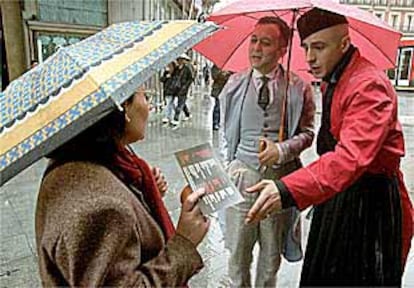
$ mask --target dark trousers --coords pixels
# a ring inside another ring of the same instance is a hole
[[[177,121],[179,120],[179,117],[181,113],[182,110],[187,118],[188,117],[190,116],[190,113],[188,108],[186,104],[187,96],[187,95],[183,96],[178,96],[178,101],[177,106],[175,110],[174,120]]]
[[[218,97],[214,97],[215,100],[215,104],[213,110],[213,127],[215,126],[219,126],[220,122],[220,104],[219,99]]]

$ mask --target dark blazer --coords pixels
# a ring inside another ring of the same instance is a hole
[[[191,85],[193,80],[193,76],[190,66],[189,68],[189,64],[184,64],[182,68],[180,69],[179,67],[176,69],[178,74],[180,78],[180,83],[181,87],[177,93],[177,96],[186,96]]]
[[[176,68],[172,73],[169,71],[165,71],[160,79],[163,84],[164,92],[164,96],[176,96],[179,89],[181,85],[180,82],[179,76]],[[175,88],[175,83],[178,83],[178,90],[176,86]]]

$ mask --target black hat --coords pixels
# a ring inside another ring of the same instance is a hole
[[[334,26],[341,24],[348,24],[347,18],[343,16],[338,14],[317,8],[313,8],[304,14],[298,19],[297,24],[299,35],[302,41],[312,34],[321,30]]]

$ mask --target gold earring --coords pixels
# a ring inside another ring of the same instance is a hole
[[[128,116],[129,115],[125,114],[125,119],[128,124],[131,120]]]

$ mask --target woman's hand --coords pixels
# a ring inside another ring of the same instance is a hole
[[[180,201],[182,205],[188,197],[192,192],[192,190],[189,185],[186,185],[182,190],[180,194]]]
[[[208,218],[203,215],[197,203],[200,198],[204,195],[205,191],[204,189],[199,189],[194,192],[190,193],[184,201],[182,206],[181,213],[177,226],[176,233],[184,237],[190,241],[196,246],[200,243],[205,236],[209,228],[210,222]]]
[[[152,170],[153,175],[155,179],[157,186],[162,196],[163,197],[164,197],[168,189],[168,184],[166,180],[159,167],[153,167]]]

